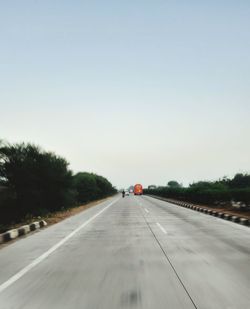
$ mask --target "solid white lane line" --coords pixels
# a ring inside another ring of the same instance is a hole
[[[144,208],[145,212],[149,213],[148,209]]]
[[[156,222],[158,223],[156,223],[159,228],[160,228],[163,233],[167,234],[167,231],[162,227],[160,223]]]
[[[118,201],[120,199],[116,199],[116,200],[112,202],[100,211],[85,222],[73,231],[59,242],[53,246],[47,251],[37,258],[31,263],[25,267],[6,281],[0,285],[0,293],[2,292],[14,283],[21,278],[28,272],[44,260],[55,251],[71,238],[78,232],[90,223],[100,215],[106,210]]]

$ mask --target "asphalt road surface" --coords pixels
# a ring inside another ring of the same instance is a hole
[[[246,227],[148,197],[130,196],[123,198],[117,196],[66,220],[14,242],[0,250],[0,309],[63,309],[67,308],[78,309],[98,309],[140,308],[151,309],[189,309],[193,308],[208,309],[250,309],[250,229]]]

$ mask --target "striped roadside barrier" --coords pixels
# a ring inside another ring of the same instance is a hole
[[[10,241],[19,237],[27,234],[31,232],[41,228],[47,226],[47,225],[46,221],[42,220],[41,221],[37,221],[30,224],[19,227],[20,228],[10,230],[2,234],[0,234],[0,244],[3,243]]]

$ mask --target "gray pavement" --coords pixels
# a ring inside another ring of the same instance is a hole
[[[66,220],[14,242],[0,250],[0,309],[68,308],[85,309],[100,308],[107,309],[129,308],[162,309],[196,308],[207,309],[241,309],[250,308],[250,228],[239,225],[148,197],[129,196],[123,199],[115,197]]]

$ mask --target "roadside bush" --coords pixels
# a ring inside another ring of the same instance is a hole
[[[0,149],[0,176],[11,193],[11,203],[10,198],[4,202],[6,211],[2,214],[6,217],[11,204],[14,209],[12,212],[12,219],[18,220],[28,214],[38,215],[45,212],[58,210],[63,207],[67,207],[74,202],[74,193],[72,189],[72,174],[68,167],[66,160],[52,153],[42,151],[39,147],[29,144],[18,144],[14,145],[3,145]]]
[[[98,189],[98,195],[100,198],[108,196],[112,194],[116,193],[116,191],[113,187],[111,183],[105,178],[102,176],[94,174],[95,176]]]
[[[44,151],[40,147],[30,144],[16,144],[12,145],[4,143],[0,139],[0,231],[4,225],[19,221],[28,216],[44,215],[48,213],[67,208],[114,194],[116,191],[107,179],[99,175],[87,173],[79,173],[73,176],[71,171],[68,168],[68,163],[64,158],[60,157],[53,153]]]
[[[232,199],[235,201],[241,202],[245,205],[241,205],[244,207],[250,207],[250,188],[242,188],[240,189],[232,189],[231,191]]]
[[[236,174],[233,179],[224,179],[213,182],[202,181],[191,184],[188,188],[180,187],[173,187],[168,186],[164,187],[159,187],[153,190],[145,189],[144,194],[158,195],[158,196],[175,199],[197,203],[216,205],[222,204],[227,205],[231,205],[231,201],[239,202],[245,207],[250,207],[250,175]]]
[[[76,197],[77,203],[83,203],[105,197],[113,194],[117,191],[112,187],[112,184],[105,178],[101,176],[91,173],[84,172],[80,172],[73,176],[73,182],[74,188],[76,192]]]
[[[0,215],[1,213],[0,219],[1,217],[0,224],[0,233],[4,232],[4,229],[5,225],[14,221],[18,218],[18,213],[16,205],[16,199],[14,193],[11,189],[6,188],[0,190]]]
[[[97,196],[98,194],[98,190],[96,182],[96,180],[93,174],[88,173],[84,172],[80,172],[73,176],[73,184],[76,191],[76,199],[77,203],[83,203],[94,200]]]

